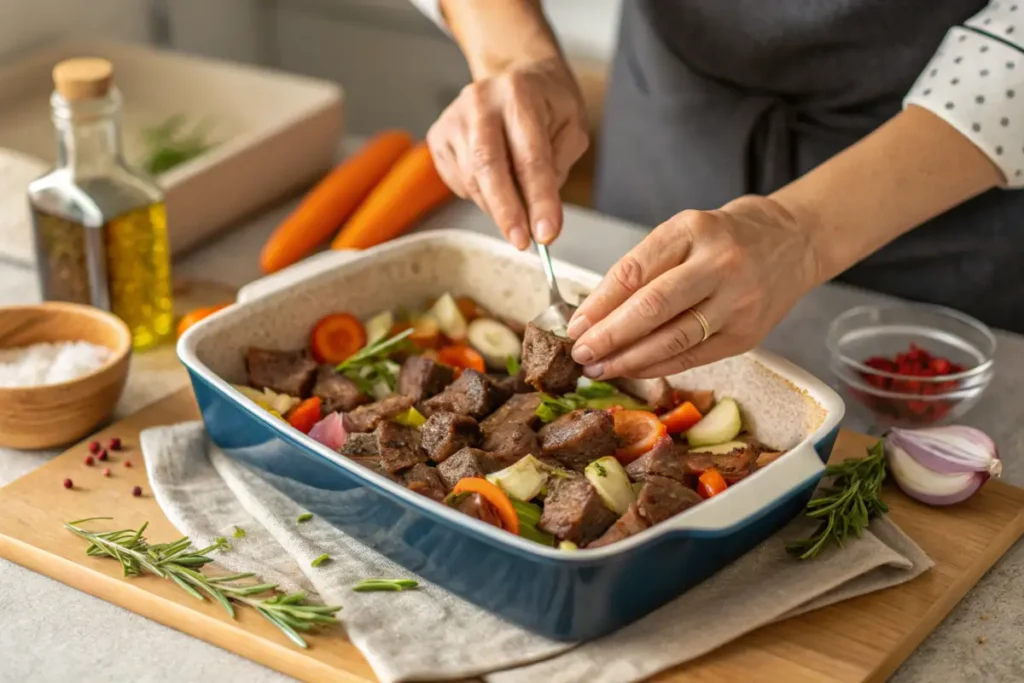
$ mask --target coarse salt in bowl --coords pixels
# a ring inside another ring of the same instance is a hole
[[[0,387],[30,387],[55,384],[71,381],[96,371],[108,362],[112,354],[111,350],[105,346],[83,341],[68,341],[64,342],[43,342],[27,346],[0,350]]]

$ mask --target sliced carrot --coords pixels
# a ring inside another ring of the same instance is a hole
[[[689,402],[703,415],[710,411],[714,404],[714,396],[713,391],[707,390],[693,390],[689,391],[683,390],[677,390],[673,392],[673,400],[675,404],[679,404]]]
[[[460,312],[468,323],[477,318],[486,316],[486,312],[479,306],[475,300],[467,296],[460,296],[455,299],[456,304]]]
[[[503,529],[517,535],[519,534],[519,518],[510,499],[499,487],[483,478],[473,477],[467,477],[458,481],[451,493],[455,494],[466,492],[472,492],[480,494],[487,502],[493,506],[501,520]]]
[[[712,467],[705,470],[699,477],[697,491],[704,499],[712,497],[726,490],[728,485],[721,473],[717,469]]]
[[[217,305],[199,308],[186,313],[179,322],[177,329],[177,336],[180,337],[193,325],[230,305],[230,303],[225,303]]]
[[[469,369],[473,369],[481,373],[487,372],[483,357],[478,352],[466,345],[451,345],[439,349],[437,358],[438,362],[454,368]]]
[[[426,143],[420,142],[401,157],[344,225],[331,244],[332,249],[367,249],[404,234],[429,212],[453,197],[450,190],[438,174]]]
[[[313,427],[321,419],[321,399],[318,397],[312,397],[303,401],[293,408],[287,415],[287,421],[293,427],[304,433],[308,434]]]
[[[413,145],[413,138],[405,131],[385,131],[373,137],[355,155],[344,161],[324,177],[305,197],[299,206],[278,227],[265,244],[260,257],[261,268],[266,273],[273,273],[297,262],[309,254],[320,244],[330,238],[388,173],[391,168]]]
[[[365,329],[359,320],[350,314],[344,313],[328,315],[318,321],[311,332],[310,341],[310,349],[314,359],[321,363],[338,364],[344,361],[365,346],[367,339]]]
[[[658,441],[667,434],[666,425],[659,420],[658,416],[651,412],[636,410],[623,410],[612,413],[615,431],[621,445],[614,456],[625,465],[651,450]]]
[[[666,425],[669,434],[678,434],[686,431],[702,419],[702,414],[691,401],[686,401],[672,410],[660,416],[660,420]]]

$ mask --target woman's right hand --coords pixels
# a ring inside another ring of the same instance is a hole
[[[528,248],[530,232],[540,243],[549,244],[558,236],[562,225],[562,209],[559,191],[572,165],[582,156],[589,143],[582,95],[569,67],[560,56],[509,67],[495,74],[482,77],[464,88],[428,132],[427,141],[439,173],[455,194],[474,201],[483,211],[491,216],[510,243],[521,250]]]

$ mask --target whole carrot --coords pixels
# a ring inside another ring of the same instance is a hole
[[[266,242],[260,256],[261,269],[266,273],[273,273],[295,263],[305,257],[335,232],[387,174],[391,168],[413,145],[413,139],[405,131],[385,131],[370,139],[355,155],[344,161],[323,178],[305,197],[295,211],[282,222]]]
[[[330,245],[334,249],[366,249],[401,235],[414,226],[416,222],[431,210],[452,198],[452,193],[438,174],[426,143],[422,142],[413,147],[397,162],[346,223]]]

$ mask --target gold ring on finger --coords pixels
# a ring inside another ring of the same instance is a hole
[[[692,307],[687,311],[693,315],[700,325],[702,329],[702,335],[701,344],[708,339],[710,335],[710,329],[709,324],[706,318],[697,307]]]

